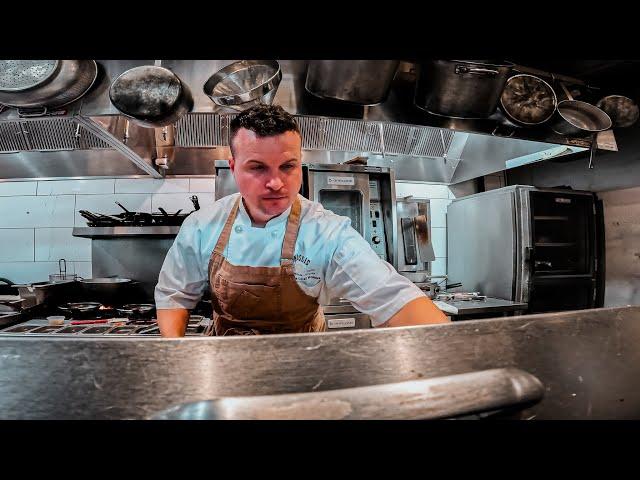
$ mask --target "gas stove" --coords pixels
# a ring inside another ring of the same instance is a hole
[[[35,318],[16,325],[0,330],[0,335],[16,335],[39,336],[46,335],[83,337],[98,336],[160,336],[160,332],[155,318],[144,320],[131,320],[124,318],[83,320],[86,322],[97,322],[76,324],[71,320],[65,319],[63,325],[49,325],[49,319]],[[198,315],[191,315],[188,324],[185,336],[201,336],[211,319]]]
[[[32,308],[22,310],[17,320],[5,327],[0,327],[0,335],[26,335],[30,336],[43,335],[70,336],[161,336],[155,315],[155,306],[146,304],[104,305],[96,302],[78,301],[72,303],[51,301],[46,304],[40,304]],[[198,336],[203,334],[210,321],[209,303],[201,302],[193,311],[190,316],[185,336]],[[82,308],[91,308],[90,312]],[[85,300],[77,298],[73,300]]]

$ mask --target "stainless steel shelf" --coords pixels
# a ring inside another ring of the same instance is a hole
[[[138,227],[128,226],[117,226],[113,227],[74,227],[72,235],[77,237],[94,238],[121,237],[153,236],[158,237],[174,237],[179,231],[181,226],[142,226]]]

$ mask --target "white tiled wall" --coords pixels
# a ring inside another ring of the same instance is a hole
[[[191,195],[197,195],[201,206],[214,201],[214,179],[199,177],[161,180],[149,179],[113,179],[0,182],[0,276],[18,283],[45,281],[50,273],[58,273],[58,259],[65,258],[67,273],[75,273],[85,278],[91,277],[91,239],[72,236],[73,227],[86,226],[87,220],[79,214],[79,209],[106,214],[123,212],[115,202],[120,202],[127,210],[150,212],[162,207],[170,214],[181,208],[185,213],[193,210]]]
[[[71,236],[73,227],[86,226],[87,220],[78,213],[82,209],[102,213],[121,213],[121,208],[114,202],[119,201],[128,210],[149,212],[156,211],[162,206],[169,214],[181,208],[186,213],[194,209],[189,196],[197,195],[201,206],[214,201],[214,178],[199,178],[161,179],[111,179],[16,182],[0,182],[0,277],[5,277],[17,283],[43,281],[48,279],[48,274],[58,272],[58,260],[63,257],[67,262],[67,271],[85,277],[91,277],[91,260],[90,239]],[[416,182],[396,182],[397,197],[411,196],[431,200],[432,236],[436,258],[432,265],[432,275],[446,274],[446,209],[453,197],[448,187],[443,184]]]
[[[396,195],[398,198],[411,195],[418,199],[430,199],[431,227],[432,239],[436,260],[431,263],[431,271],[432,275],[445,275],[447,271],[447,234],[446,211],[448,206],[454,197],[447,185],[435,183],[413,182],[396,182]]]

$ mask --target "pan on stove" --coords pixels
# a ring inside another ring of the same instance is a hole
[[[133,319],[151,318],[155,312],[155,304],[128,304],[116,309],[118,313]]]
[[[71,316],[75,318],[93,314],[97,312],[102,307],[102,303],[92,302],[71,302],[58,306],[59,309],[65,312]]]

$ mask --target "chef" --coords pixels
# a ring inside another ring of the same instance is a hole
[[[326,327],[320,304],[326,304],[330,298],[344,298],[370,317],[373,327],[390,327],[448,322],[447,318],[421,290],[377,256],[365,239],[351,226],[349,218],[337,215],[298,194],[302,181],[301,154],[301,134],[294,118],[280,106],[258,105],[237,115],[230,124],[231,169],[240,192],[223,198],[187,216],[164,261],[155,291],[158,324],[163,337],[184,337],[190,309],[196,306],[208,286],[212,291],[213,322],[207,333],[221,336],[325,331]]]

